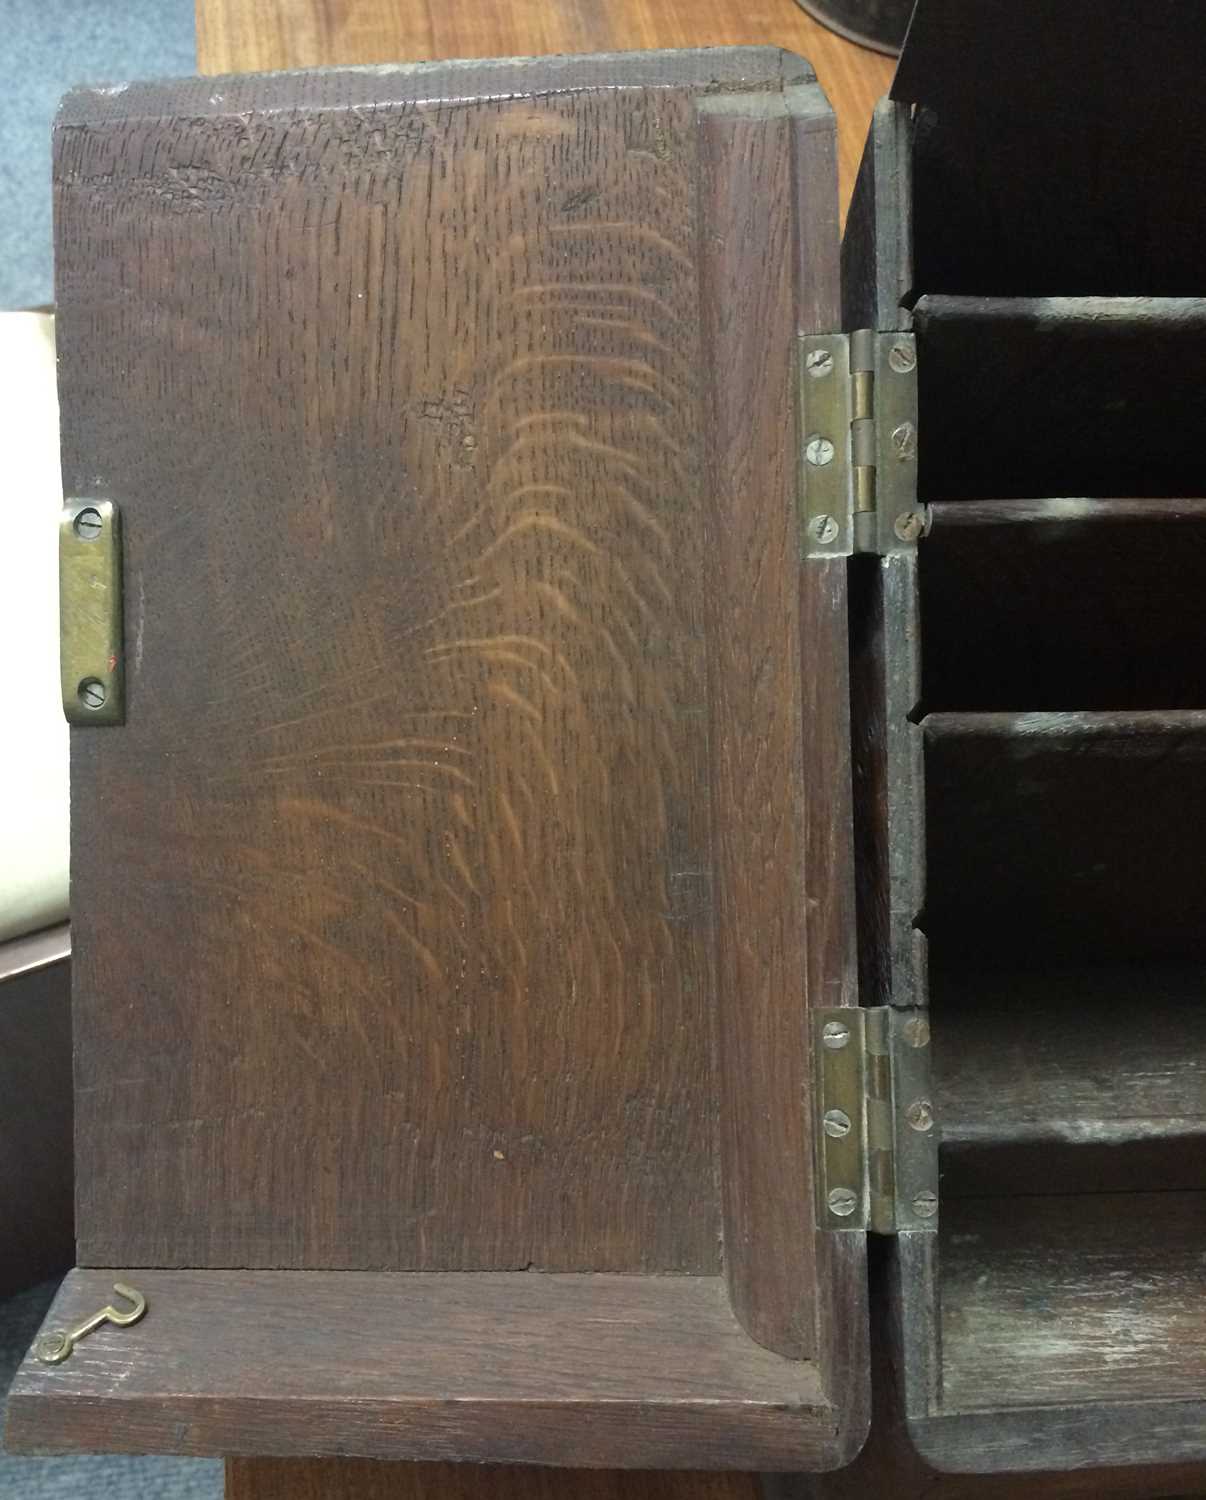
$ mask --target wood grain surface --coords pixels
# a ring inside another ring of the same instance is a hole
[[[841,204],[848,202],[875,102],[888,90],[894,61],[837,37],[788,0],[619,0],[604,5],[585,0],[520,0],[452,5],[407,4],[394,0],[196,0],[198,68],[208,74],[435,59],[764,44],[786,47],[810,60],[838,116]]]
[[[828,846],[806,849],[810,822],[824,817],[824,799],[797,790],[817,781],[828,743],[849,738],[843,651],[832,652],[834,624],[845,615],[844,567],[836,569],[836,586],[799,565],[799,532],[793,504],[792,343],[766,339],[764,330],[782,326],[815,330],[837,307],[836,215],[812,217],[808,204],[831,200],[832,138],[829,110],[801,90],[783,99],[709,98],[699,106],[705,201],[702,213],[702,348],[704,363],[727,374],[709,385],[705,423],[709,436],[709,637],[716,643],[709,677],[718,990],[743,1000],[717,1009],[722,1098],[720,1126],[726,1267],[739,1317],[759,1340],[787,1352],[814,1352],[816,1317],[804,1290],[817,1281],[812,1217],[809,1119],[803,1111],[777,1112],[770,1102],[808,1088],[807,1039],[782,997],[810,993],[810,977],[839,1004],[854,1001],[849,951],[853,944],[852,856],[848,797],[839,796],[836,817],[847,814],[842,830]],[[813,932],[798,889],[810,855],[826,877]],[[806,676],[824,698],[814,704],[814,759],[805,760],[803,700]],[[822,606],[801,633],[801,588],[818,587]],[[765,940],[767,910],[785,914],[791,926],[769,945]],[[818,650],[838,666],[821,675],[812,667]],[[821,944],[810,974],[810,938]],[[784,496],[781,506],[767,508],[766,495]]]
[[[1138,1464],[1124,1457],[1107,1466],[1094,1459],[1087,1467],[1061,1472],[1053,1468],[1066,1458],[1056,1442],[1041,1449],[1039,1463],[1029,1462],[1025,1474],[960,1472],[980,1468],[985,1454],[992,1468],[994,1449],[1015,1445],[1018,1435],[1013,1417],[961,1418],[971,1426],[971,1440],[961,1449],[949,1441],[943,1446],[935,1425],[907,1420],[901,1379],[904,1365],[896,1346],[901,1331],[895,1321],[891,1282],[899,1272],[899,1250],[908,1255],[922,1242],[931,1243],[935,1236],[907,1234],[895,1241],[873,1240],[872,1269],[874,1412],[869,1440],[855,1462],[838,1472],[816,1475],[773,1475],[764,1477],[762,1500],[958,1500],[1138,1500],[1168,1500],[1206,1495],[1202,1466],[1188,1463]],[[941,1447],[951,1473],[939,1471],[920,1456],[910,1436],[910,1426],[919,1431],[923,1443],[937,1450]],[[1129,1408],[1133,1424],[1128,1435],[1153,1443],[1145,1429],[1159,1429],[1159,1421],[1144,1422],[1142,1405]]]
[[[782,1358],[754,1343],[736,1321],[721,1277],[428,1273],[139,1271],[121,1272],[148,1300],[146,1317],[130,1328],[97,1330],[57,1367],[27,1358],[9,1395],[6,1442],[16,1450],[443,1459],[620,1467],[809,1469],[833,1467],[851,1456],[842,1418],[827,1402],[816,1364]],[[114,1271],[76,1270],[69,1274],[47,1319],[48,1328],[70,1326],[110,1298]]]
[[[1206,1233],[1206,1192],[1018,1198],[1004,1203],[981,1199],[944,1204],[942,1231],[942,1323],[943,1407],[950,1412],[996,1412],[1009,1407],[1114,1402],[1200,1400],[1206,1381],[1206,1305],[1202,1284],[1203,1244]]]
[[[1206,979],[1200,966],[1089,965],[1074,968],[1015,972],[936,969],[932,977],[935,1096],[942,1127],[942,1199],[971,1194],[1155,1191],[1202,1188],[1206,1155]]]
[[[81,911],[78,1007],[81,1264],[457,1272],[675,1272],[727,1281],[749,1356],[725,1359],[738,1395],[717,1463],[840,1462],[862,1439],[866,1353],[861,1237],[818,1259],[812,1224],[806,1004],[854,998],[849,796],[829,784],[847,774],[843,571],[804,587],[794,509],[794,337],[837,312],[832,114],[803,62],[767,49],[227,78],[76,93],[60,115],[56,144],[66,486],[121,497],[132,647],[124,730],[74,738],[75,782],[104,788],[73,820],[73,876]],[[575,1451],[511,1429],[508,1404],[494,1395],[431,1435],[415,1416],[386,1438],[302,1434],[288,1450],[565,1459]],[[611,1393],[587,1386],[595,1462],[681,1461],[708,1399],[651,1449],[624,1443]],[[190,1442],[272,1452],[271,1424],[239,1436],[234,1396]],[[470,1356],[435,1320],[425,1368],[434,1394]],[[794,1396],[761,1399],[756,1362],[780,1357]],[[530,1377],[560,1411],[555,1368],[523,1336]],[[642,1411],[639,1351],[658,1346],[648,1328],[634,1347],[612,1338]],[[30,1405],[72,1404],[69,1381],[30,1395]],[[144,1415],[141,1440],[170,1448],[179,1438]],[[525,1283],[500,1276],[501,1308]]]
[[[765,798],[742,828],[794,827],[804,794],[797,708],[726,697],[722,684],[747,673],[725,607],[736,600],[790,683],[799,679],[785,368],[794,330],[792,198],[780,193],[792,140],[782,88],[800,85],[824,135],[801,63],[758,52],[185,84],[77,97],[58,127],[60,320],[67,489],[121,495],[133,648],[123,733],[74,737],[74,778],[104,785],[91,816],[74,818],[73,878],[86,929],[79,940],[80,1259],[87,1264],[713,1272],[720,1265],[712,1030],[718,1005],[758,1034],[757,1011],[713,966],[732,891],[756,869],[725,867],[715,842],[709,761],[733,734],[770,737]],[[759,141],[758,92],[779,101],[777,146],[734,191],[765,214],[764,272],[780,299],[733,311],[783,316],[777,365],[744,363],[740,402],[782,414],[767,434],[783,444],[773,484],[724,452],[708,473],[771,552],[733,552],[717,599],[699,451],[709,382],[701,380],[699,243],[708,237],[693,92],[730,87]],[[786,869],[743,942],[792,954],[805,900]],[[812,1350],[799,1305],[774,1337],[787,1353]],[[483,90],[544,97],[440,105]],[[800,1099],[806,1059],[784,1072],[785,1098]],[[791,1175],[807,1203],[808,1151],[798,1146]]]

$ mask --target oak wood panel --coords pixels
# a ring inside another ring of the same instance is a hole
[[[646,1308],[631,1347],[603,1316],[590,1331],[633,1396],[592,1385],[567,1401],[524,1307],[543,1277],[495,1275],[471,1333],[516,1317],[527,1404],[490,1395],[425,1427],[425,1409],[476,1353],[454,1319],[429,1318],[417,1402],[381,1406],[386,1430],[343,1435],[321,1387],[239,1426],[245,1351],[212,1391],[163,1405],[150,1386],[120,1439],[173,1451],[289,1451],[684,1464],[705,1414],[724,1465],[839,1463],[862,1441],[865,1402],[862,1239],[825,1251],[822,1299],[811,1234],[806,1005],[813,993],[852,997],[849,793],[809,783],[804,754],[845,775],[844,582],[840,566],[802,594],[794,502],[794,336],[837,306],[832,117],[805,64],[776,52],[451,65],[81,91],[58,122],[61,334],[73,356],[64,387],[70,488],[117,490],[123,503],[133,618],[127,725],[119,737],[75,737],[77,776],[103,780],[107,797],[75,821],[75,882],[84,899],[81,1074],[90,1188],[80,1193],[84,1263],[475,1271],[686,1271],[721,1289],[717,1178],[730,1197],[723,1256],[735,1306],[712,1331],[733,1399],[693,1387],[695,1355],[675,1366]],[[135,1392],[101,1368],[92,1387],[36,1382],[21,1408],[25,1432],[86,1448],[101,1407]],[[802,635],[836,660],[804,733]],[[359,1289],[370,1301],[440,1296],[432,1277],[376,1277]],[[667,1422],[634,1448],[620,1433],[669,1388]],[[220,1276],[177,1289],[196,1303],[238,1295],[242,1282]],[[371,1376],[340,1388],[366,1412],[376,1398]],[[127,918],[119,939],[105,920],[100,887]],[[137,359],[138,381],[106,380],[119,358]],[[191,358],[186,416],[176,386],[184,350]],[[587,1297],[607,1287],[598,1277],[560,1286]],[[267,1296],[288,1299],[301,1284],[284,1275]]]
[[[714,1473],[618,1472],[429,1464],[390,1465],[356,1460],[232,1460],[227,1464],[226,1500],[563,1500],[570,1494],[577,1500],[760,1500],[760,1485],[755,1475],[732,1476]]]
[[[734,731],[715,684],[744,666],[708,648],[704,605],[712,589],[702,516],[699,242],[707,231],[693,91],[739,88],[741,103],[810,81],[804,65],[766,52],[319,74],[80,93],[59,121],[58,204],[65,483],[71,493],[117,493],[124,508],[131,662],[123,733],[73,737],[74,780],[104,787],[73,827],[73,876],[82,924],[78,977],[82,1264],[714,1271],[719,1266],[712,1033],[716,1005],[747,1015],[744,996],[715,988],[710,751]],[[797,711],[778,725],[767,777],[790,800],[762,814],[790,823],[802,797]],[[750,556],[734,559],[724,593],[766,609],[762,637],[785,625]],[[803,899],[784,877],[759,929],[774,949],[791,950]],[[787,529],[785,479],[750,500],[749,522]],[[740,400],[790,410],[767,365]],[[790,253],[791,201],[766,209]],[[805,1353],[799,1318],[776,1338]],[[789,634],[780,670],[799,682]],[[778,351],[791,346],[791,301]]]
[[[1005,1408],[1110,1403],[1198,1401],[1200,1457],[1206,1457],[1206,1411],[1200,1403],[1206,1384],[1206,1291],[1201,1274],[1206,1228],[1206,1192],[1167,1193],[959,1200],[944,1205],[941,1235],[943,1410],[994,1413]]]
[[[7,1443],[18,1451],[174,1452],[188,1454],[346,1456],[671,1468],[816,1468],[840,1463],[847,1452],[842,1416],[827,1403],[816,1364],[782,1358],[753,1342],[734,1317],[722,1277],[431,1273],[138,1271],[125,1273],[148,1300],[147,1315],[131,1328],[97,1330],[57,1367],[26,1358],[9,1397]],[[73,1270],[47,1318],[47,1327],[67,1326],[108,1300],[114,1272]]]
[[[491,4],[415,5],[398,0],[255,0],[196,0],[198,67],[207,74],[452,57],[478,57],[757,44],[784,46],[810,59],[838,115],[841,204],[848,201],[875,101],[889,88],[893,61],[844,40],[818,24],[790,0],[617,0],[604,6],[587,0],[504,0]]]
[[[766,338],[766,329],[813,327],[837,304],[837,237],[832,195],[832,117],[818,91],[799,89],[778,98],[710,98],[700,105],[705,200],[702,211],[702,352],[706,367],[727,373],[707,386],[705,425],[709,435],[709,635],[714,644],[709,673],[718,981],[720,992],[742,997],[741,1005],[718,1007],[725,1266],[738,1314],[757,1339],[788,1354],[816,1350],[816,1306],[806,1292],[817,1276],[812,1216],[812,1165],[808,1123],[803,1111],[778,1112],[772,1102],[808,1093],[808,1040],[789,995],[851,1001],[852,901],[842,899],[851,883],[849,803],[839,792],[835,821],[845,812],[846,847],[806,847],[810,822],[825,818],[818,783],[832,758],[823,747],[848,735],[842,651],[811,708],[814,761],[805,759],[803,684],[816,673],[818,647],[827,659],[846,606],[841,568],[813,620],[819,640],[801,630],[801,589],[806,587],[793,496],[794,472],[793,342]],[[809,932],[809,895],[833,906]],[[832,209],[811,219],[818,203]]]

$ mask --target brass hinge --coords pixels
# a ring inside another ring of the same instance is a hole
[[[815,1134],[817,1145],[817,1222],[824,1228],[893,1234],[901,1230],[934,1230],[938,1224],[938,1130],[930,1084],[930,1026],[924,1010],[854,1007],[813,1011]]]
[[[914,334],[876,332],[864,329],[850,333],[800,336],[798,372],[800,509],[806,556],[829,557],[861,552],[885,554],[907,550],[925,533],[926,516],[917,499],[917,360]]]
[[[74,725],[110,725],[124,722],[124,679],[122,641],[122,564],[120,514],[114,502],[98,499],[69,499],[61,511],[59,533],[60,597],[60,667],[62,702],[66,718]]]

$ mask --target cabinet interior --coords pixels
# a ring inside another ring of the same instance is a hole
[[[971,299],[923,298],[918,305],[921,424],[930,458],[919,479],[932,524],[917,553],[920,697],[910,718],[923,747],[925,899],[915,923],[926,937],[942,1174],[934,1323],[939,1412],[1198,1398],[1206,1383],[1206,882],[1202,877],[1206,798],[1206,502],[1189,498],[1197,481],[1185,437],[1195,429],[1148,363],[1192,328],[1197,360],[1206,346],[1197,303],[1070,308],[1058,315]],[[1117,422],[1135,422],[1130,445],[1116,441]]]

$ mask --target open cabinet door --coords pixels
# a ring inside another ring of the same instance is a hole
[[[78,91],[65,101],[55,134],[63,467],[68,505],[120,514],[124,601],[124,723],[72,729],[79,1268],[66,1279],[47,1328],[70,1329],[131,1283],[148,1301],[145,1318],[89,1333],[60,1364],[27,1359],[10,1399],[9,1442],[18,1449],[358,1455],[607,1465],[804,1468],[841,1465],[862,1442],[867,1416],[864,1236],[815,1227],[808,1007],[854,1004],[845,560],[804,572],[794,493],[796,335],[838,320],[834,119],[806,64],[770,50],[349,69]]]

